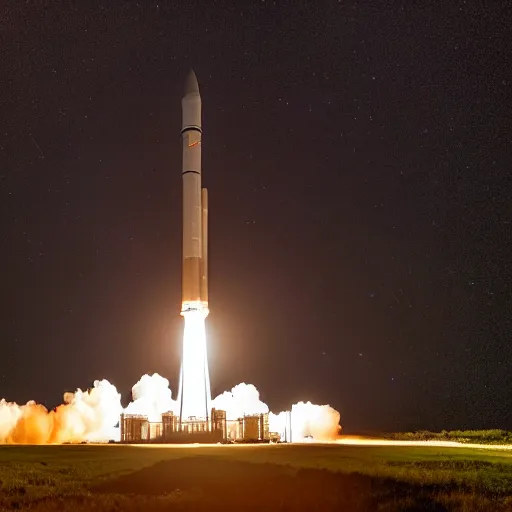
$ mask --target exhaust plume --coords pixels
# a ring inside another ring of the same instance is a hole
[[[161,414],[171,411],[176,414],[178,413],[177,402],[172,399],[172,394],[169,388],[169,381],[165,378],[156,373],[150,376],[146,374],[132,387],[132,396],[133,400],[124,411],[124,413],[131,414],[139,414],[148,416],[149,421],[159,422]]]
[[[103,441],[116,437],[115,427],[119,420],[119,416],[122,411],[120,396],[115,387],[106,380],[96,380],[93,388],[85,392],[79,389],[74,393],[64,393],[64,404],[49,412],[43,405],[30,401],[21,406],[2,399],[0,403],[0,443],[19,444],[40,444],[74,442],[79,442],[84,440]]]
[[[269,427],[270,431],[279,433],[282,439],[286,438],[294,442],[301,442],[308,439],[312,439],[318,441],[329,441],[334,440],[339,436],[341,431],[340,422],[340,413],[328,405],[316,405],[309,402],[300,402],[292,406],[291,412],[281,412],[277,415],[270,412],[269,419]]]
[[[226,420],[235,420],[246,415],[252,415],[270,412],[268,406],[259,399],[259,393],[255,385],[242,383],[232,388],[231,392],[227,391],[216,397],[211,405],[217,409],[226,411]]]
[[[96,380],[92,389],[85,391],[79,389],[74,393],[64,393],[64,403],[50,412],[43,405],[30,401],[21,406],[3,399],[0,402],[0,444],[44,444],[87,441],[94,442],[106,442],[110,440],[119,440],[119,420],[121,413],[146,415],[150,421],[158,422],[162,413],[170,411],[179,414],[178,403],[173,399],[168,380],[156,373],[152,375],[144,375],[132,388],[133,401],[123,410],[121,403],[121,397],[114,385],[107,380]],[[291,412],[269,413],[270,431],[279,433],[283,439],[288,438],[297,443],[310,438],[319,441],[334,440],[340,433],[340,414],[330,406],[299,402],[292,406]],[[268,406],[261,401],[257,388],[251,384],[241,383],[218,396],[212,401],[212,407],[226,411],[227,420],[235,420],[244,416],[270,412]]]

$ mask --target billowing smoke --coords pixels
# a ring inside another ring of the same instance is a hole
[[[328,405],[316,405],[309,402],[300,402],[293,405],[291,411],[283,412],[276,414],[270,413],[269,418],[269,425],[270,431],[279,433],[282,439],[290,440],[293,442],[300,442],[304,440],[311,439],[325,441],[336,439],[339,435],[341,430],[340,423],[340,413]]]
[[[311,439],[325,441],[336,439],[340,433],[340,413],[328,405],[316,405],[309,402],[300,402],[293,405],[291,411],[281,412],[277,414],[269,413],[269,431],[280,434],[281,438],[295,442]],[[260,400],[259,393],[255,385],[242,383],[232,388],[231,392],[227,391],[215,398],[212,404],[217,409],[226,411],[226,420],[235,420],[244,416],[270,412],[268,406]]]
[[[178,412],[177,402],[172,399],[172,394],[169,388],[169,381],[155,372],[152,376],[144,375],[132,388],[132,395],[133,401],[127,407],[124,412],[128,414],[139,414],[147,416],[150,422],[158,422],[162,413],[171,411],[177,414]]]
[[[64,404],[49,412],[43,405],[30,401],[22,406],[2,400],[0,402],[0,443],[42,444],[51,443],[76,442],[85,440],[98,441],[116,436],[115,427],[119,420],[119,416],[122,410],[120,396],[115,387],[106,380],[94,381],[94,387],[85,392],[79,389],[74,393],[65,393],[64,398]]]
[[[212,403],[212,406],[217,409],[226,411],[226,420],[235,420],[244,416],[269,412],[268,406],[260,400],[258,390],[254,385],[242,383],[232,388],[231,392],[227,391],[215,398]]]
[[[87,391],[78,390],[64,395],[64,404],[49,412],[45,407],[32,401],[20,406],[5,400],[0,400],[0,443],[42,444],[86,441],[97,442],[119,439],[119,418],[121,413],[146,415],[150,421],[159,421],[162,413],[172,411],[178,415],[179,410],[177,402],[173,400],[168,380],[156,373],[152,375],[144,375],[132,388],[133,401],[123,410],[120,396],[115,387],[106,380],[95,381],[93,388]],[[269,431],[279,433],[283,439],[299,442],[309,438],[319,441],[333,440],[339,433],[340,414],[329,406],[300,402],[292,406],[291,412],[269,413]],[[212,403],[213,407],[226,411],[227,420],[234,420],[244,416],[269,412],[268,406],[260,400],[259,393],[254,385],[242,383],[218,396]]]

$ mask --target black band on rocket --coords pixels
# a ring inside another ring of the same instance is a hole
[[[190,131],[197,131],[200,133],[202,133],[202,129],[198,126],[187,126],[181,130],[181,132],[182,136],[185,132]]]

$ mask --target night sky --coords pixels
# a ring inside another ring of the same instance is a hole
[[[329,404],[339,410],[346,431],[463,428],[512,428],[511,301],[512,267],[509,199],[511,130],[508,26],[511,12],[501,2],[446,2],[435,8],[404,1],[354,2],[19,2],[5,2],[0,15],[0,151],[1,247],[0,396],[19,402],[34,399],[54,408],[64,391],[90,387],[95,379],[108,378],[128,401],[132,386],[144,373],[157,372],[169,378],[174,394],[177,390],[183,325],[181,315],[181,98],[187,71],[195,68],[203,101],[203,183],[210,191],[210,314],[207,325],[213,395],[244,381],[255,384],[273,411],[281,410],[302,399]]]

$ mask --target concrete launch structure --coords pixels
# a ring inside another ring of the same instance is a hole
[[[178,400],[180,411],[180,421],[192,418],[201,418],[207,421],[211,408],[211,396],[204,320],[208,314],[208,276],[207,266],[208,238],[207,233],[208,211],[207,190],[201,185],[201,142],[202,138],[201,101],[198,84],[195,73],[191,70],[187,78],[182,104],[182,127],[181,131],[183,150],[182,171],[183,189],[182,294],[182,305],[181,312],[185,321],[182,362]]]

